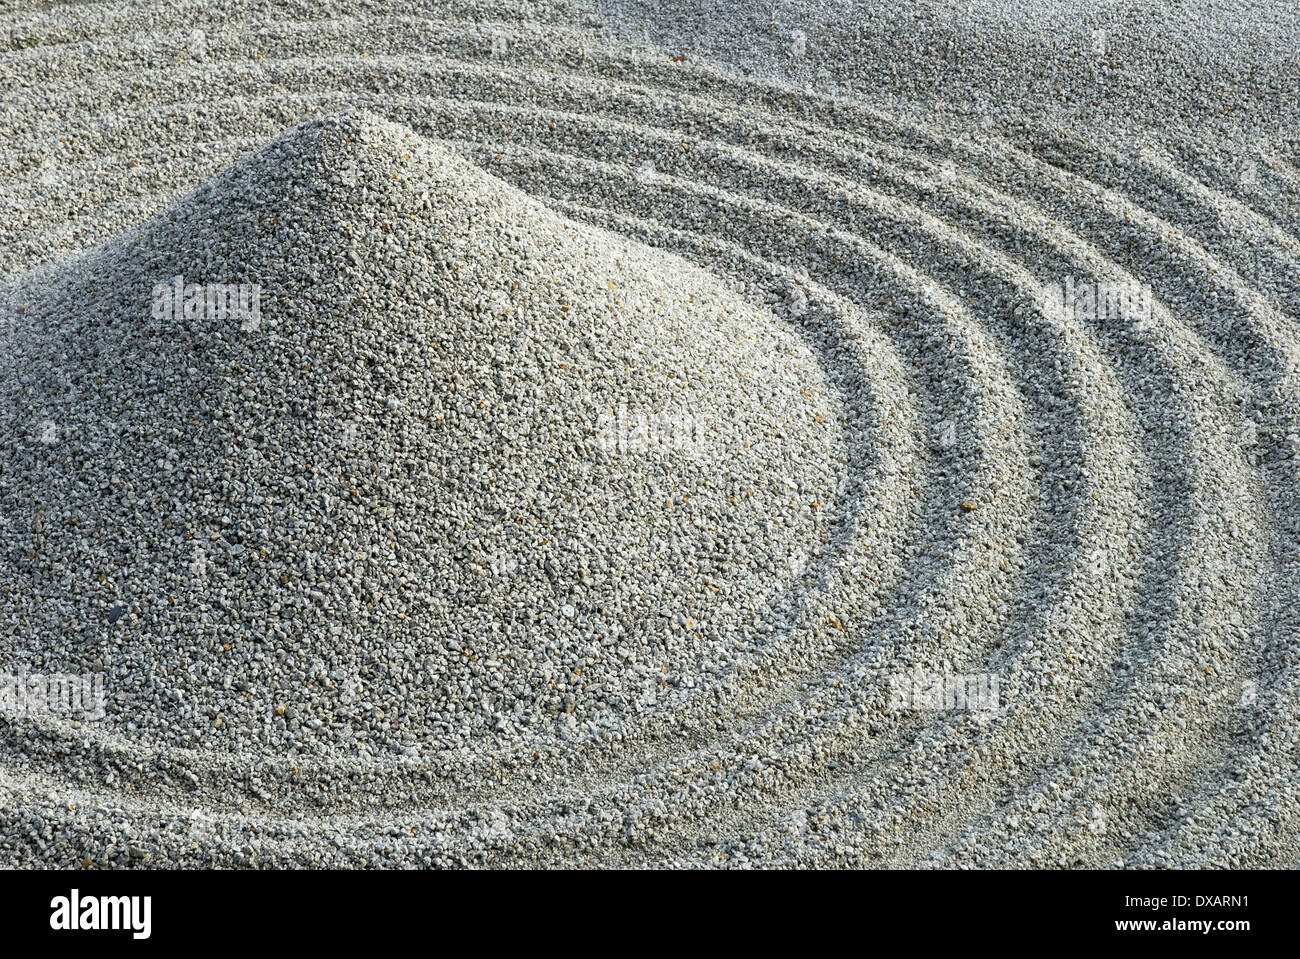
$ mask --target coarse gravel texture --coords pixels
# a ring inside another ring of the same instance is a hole
[[[102,675],[107,716],[0,715],[0,864],[30,866],[1238,867],[1295,865],[1300,856],[1296,784],[1300,387],[1300,164],[1294,133],[1294,15],[1248,4],[1063,3],[740,5],[720,23],[624,0],[571,5],[227,3],[15,5],[0,17],[0,396],[0,670]],[[156,314],[156,284],[256,284],[257,316]],[[900,708],[897,681],[912,676],[996,676],[992,709]],[[1129,283],[1150,293],[1153,310],[1096,315],[1063,307],[1052,291],[1064,281]]]

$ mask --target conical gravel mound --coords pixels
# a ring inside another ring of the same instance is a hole
[[[0,665],[105,676],[109,729],[135,743],[281,755],[415,754],[494,743],[536,744],[653,722],[725,683],[737,657],[770,634],[832,501],[837,419],[813,356],[766,312],[679,259],[565,218],[410,130],[361,113],[298,125],[139,228],[16,292],[16,346],[3,379],[0,499],[6,645]]]

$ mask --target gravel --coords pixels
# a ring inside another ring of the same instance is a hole
[[[1294,73],[1254,3],[1233,5],[1254,35],[1211,58],[1229,16],[1207,2],[1181,41],[1154,5],[1135,3],[1102,21],[1082,4],[971,4],[948,16],[922,5],[741,5],[722,20],[616,0],[590,6],[414,2],[323,13],[313,4],[227,2],[172,7],[22,4],[0,19],[0,596],[0,674],[91,676],[103,681],[105,714],[0,712],[0,864],[141,868],[150,866],[1225,867],[1294,865],[1300,857],[1296,780],[1299,308]],[[1151,311],[1061,303],[1063,285],[1132,284],[1150,294]]]

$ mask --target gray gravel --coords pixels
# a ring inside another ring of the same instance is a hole
[[[106,715],[0,714],[0,864],[113,866],[535,865],[1040,867],[1285,866],[1300,858],[1296,786],[1300,255],[1293,65],[1256,4],[1159,14],[1152,5],[970,4],[942,17],[927,5],[741,5],[721,22],[620,0],[578,6],[409,2],[323,14],[316,4],[229,2],[172,7],[23,4],[0,19],[0,596],[0,672],[102,676]],[[1152,311],[1068,308],[1054,291],[1067,282],[1128,284],[1150,295]],[[189,313],[165,310],[175,277],[207,298]],[[940,694],[957,683],[995,694],[976,703]],[[1236,16],[1250,36],[1213,58]]]

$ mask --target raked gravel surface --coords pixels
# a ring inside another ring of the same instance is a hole
[[[1191,867],[1293,866],[1299,857],[1297,684],[1300,517],[1300,162],[1294,132],[1294,14],[1216,3],[754,4],[710,16],[621,0],[567,4],[12,3],[0,20],[0,671],[99,677],[106,715],[0,714],[0,865],[103,868],[164,866]],[[158,310],[174,279],[258,291],[257,313]],[[919,684],[968,676],[995,683],[980,709],[899,697]],[[1121,283],[1151,309],[1076,310],[1055,290]]]

